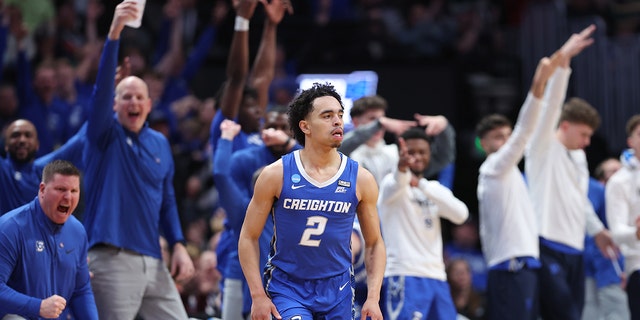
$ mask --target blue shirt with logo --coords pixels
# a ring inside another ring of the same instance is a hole
[[[0,282],[0,319],[7,314],[16,314],[29,319],[40,319],[39,314],[41,301],[55,294],[64,298],[67,302],[66,308],[58,319],[66,319],[72,312],[76,319],[98,319],[97,311],[91,286],[87,258],[87,236],[81,223],[73,215],[62,225],[55,224],[45,215],[37,197],[33,201],[0,217]]]

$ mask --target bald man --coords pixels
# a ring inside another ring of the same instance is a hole
[[[84,151],[85,183],[87,195],[84,225],[88,235],[89,247],[90,269],[93,273],[92,285],[100,319],[134,319],[138,313],[145,319],[188,319],[172,277],[177,281],[186,281],[194,274],[193,264],[183,244],[184,239],[181,229],[173,187],[174,164],[169,143],[163,135],[149,128],[146,121],[152,105],[147,84],[138,77],[127,77],[114,86],[120,35],[126,23],[142,13],[137,11],[135,1],[126,0],[116,7],[108,37],[103,50],[86,131],[86,143]],[[160,230],[172,249],[171,274],[163,263],[159,242]]]

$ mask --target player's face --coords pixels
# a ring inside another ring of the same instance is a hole
[[[40,184],[39,195],[39,200],[42,208],[46,216],[52,221],[57,224],[62,224],[66,222],[78,205],[80,194],[80,180],[78,176],[68,176],[55,173],[49,182]]]
[[[457,260],[450,266],[449,279],[456,288],[468,288],[471,284],[471,273],[466,263],[461,261]]]
[[[331,96],[323,96],[315,99],[313,103],[313,109],[302,122],[304,122],[302,129],[309,138],[317,140],[325,140],[334,148],[338,148],[342,142],[344,133],[343,129],[344,125],[343,120],[344,109],[340,104],[338,100]]]
[[[260,122],[263,115],[261,110],[256,99],[252,97],[247,96],[244,97],[240,107],[238,117],[238,121],[242,128],[243,132],[256,132],[260,130]]]
[[[636,157],[640,157],[640,125],[637,125],[631,133],[627,140],[628,146],[634,150]]]
[[[491,154],[499,150],[506,142],[512,133],[512,129],[508,126],[504,126],[495,128],[486,133],[480,141],[482,147],[487,154]]]
[[[412,162],[409,166],[411,171],[416,175],[421,176],[426,169],[430,161],[430,145],[426,140],[418,138],[406,140],[407,151],[409,155],[414,157],[415,161]]]
[[[290,128],[288,115],[285,113],[269,112],[265,118],[264,129],[271,129],[280,130],[289,133],[291,132]]]
[[[39,143],[36,130],[34,126],[31,122],[24,120],[17,120],[8,127],[6,131],[6,141],[5,150],[14,161],[25,163],[32,161],[35,157],[36,152],[39,147]]]
[[[117,114],[118,120],[123,127],[132,132],[139,133],[143,126],[151,109],[151,100],[150,100],[147,86],[140,78],[134,77],[127,77],[119,83],[116,90],[116,94],[114,106],[114,110]]]
[[[562,126],[563,126],[565,137],[565,147],[570,150],[585,149],[590,143],[590,139],[593,134],[593,130],[590,126],[581,123],[577,123],[563,122]]]

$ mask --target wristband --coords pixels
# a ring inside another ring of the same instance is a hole
[[[249,20],[245,18],[240,16],[236,16],[235,21],[234,31],[248,31],[249,29]]]

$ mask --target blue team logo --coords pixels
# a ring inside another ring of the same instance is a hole
[[[299,183],[301,180],[301,176],[298,174],[294,174],[291,176],[291,180],[295,185],[295,183]]]
[[[43,252],[44,248],[44,242],[42,241],[36,241],[36,251],[39,252]]]

